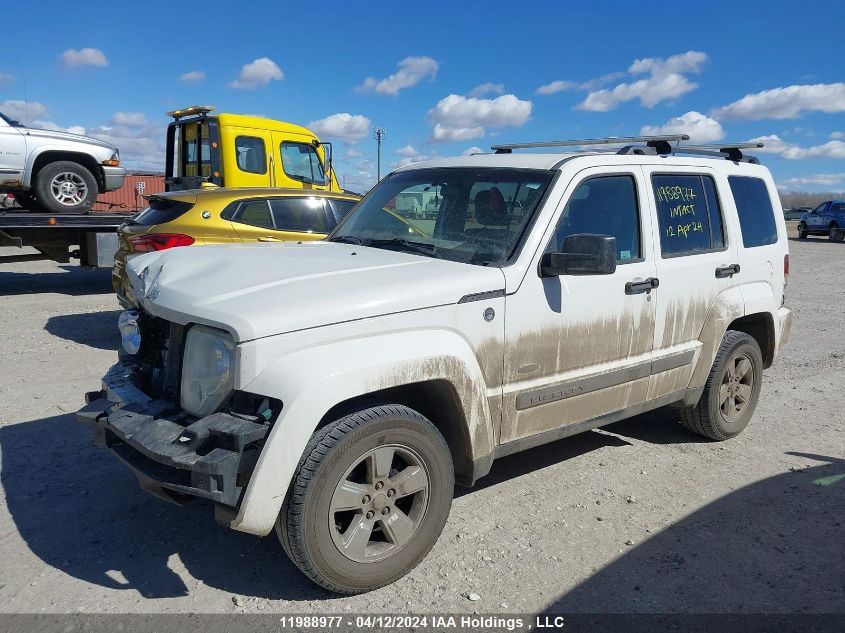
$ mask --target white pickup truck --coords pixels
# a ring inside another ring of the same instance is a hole
[[[748,425],[761,392],[763,371],[774,362],[789,333],[792,312],[783,305],[788,271],[787,235],[772,175],[737,145],[719,147],[669,146],[686,136],[591,140],[625,145],[615,153],[585,150],[562,154],[513,153],[522,146],[498,146],[497,153],[435,160],[398,169],[380,182],[325,241],[299,244],[178,248],[134,258],[128,272],[141,309],[121,316],[124,352],[78,416],[95,426],[98,439],[134,469],[144,489],[175,503],[199,496],[214,501],[216,518],[233,529],[264,536],[275,529],[287,554],[310,579],[331,590],[351,594],[393,583],[420,562],[436,541],[450,512],[454,482],[469,486],[489,472],[494,459],[667,405],[690,430],[717,441],[732,438]],[[398,197],[437,195],[437,217],[401,219],[390,213]]]
[[[123,184],[126,170],[121,166],[117,148],[98,139],[57,131],[31,128],[0,112],[0,193],[12,193],[19,204],[30,211],[42,211],[57,214],[88,213],[99,193],[119,189]]]

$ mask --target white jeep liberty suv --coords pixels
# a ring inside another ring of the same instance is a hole
[[[392,583],[417,565],[435,543],[449,514],[455,482],[468,486],[487,474],[496,458],[665,406],[674,407],[681,424],[713,440],[731,439],[748,425],[760,394],[763,371],[773,363],[788,336],[792,312],[783,305],[789,256],[783,216],[770,172],[737,146],[682,146],[683,136],[560,142],[553,145],[627,144],[616,152],[590,150],[564,154],[513,153],[527,146],[499,146],[496,153],[435,160],[401,168],[383,178],[324,242],[182,248],[137,257],[128,272],[140,309],[121,315],[124,352],[78,415],[95,426],[98,440],[133,468],[143,488],[177,504],[196,496],[214,501],[216,519],[236,530],[264,536],[274,529],[290,559],[312,580],[335,592],[358,593]],[[400,198],[432,211],[423,218],[403,218],[392,212]]]

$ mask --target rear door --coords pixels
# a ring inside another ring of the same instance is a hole
[[[231,217],[232,223],[239,237],[244,241],[274,242],[281,241],[311,241],[323,239],[333,226],[333,218],[329,207],[324,199],[304,196],[302,197],[258,198],[241,201]]]
[[[730,267],[739,265],[737,237],[728,234],[718,187],[727,188],[727,183],[710,168],[694,167],[645,166],[650,206],[657,220],[654,233],[654,240],[658,255],[656,262],[659,285],[655,292],[655,307],[654,356],[648,398],[652,400],[680,392],[688,386],[694,367],[693,361],[703,346],[699,339],[708,313],[719,294],[737,286],[740,277]]]

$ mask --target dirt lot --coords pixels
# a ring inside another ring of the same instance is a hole
[[[845,612],[845,434],[843,430],[845,360],[845,245],[814,238],[806,242],[791,241],[792,275],[787,294],[796,315],[791,342],[779,362],[765,374],[763,396],[749,429],[737,439],[717,444],[690,435],[663,413],[650,414],[501,460],[474,491],[459,491],[442,538],[427,559],[401,582],[363,597],[337,598],[311,585],[285,557],[274,536],[263,539],[226,530],[213,522],[210,506],[197,502],[180,509],[143,494],[130,472],[106,451],[90,447],[90,433],[72,415],[115,357],[118,304],[110,292],[109,273],[37,261],[0,267],[0,446],[2,465],[0,509],[0,612],[431,612],[733,612],[746,613]]]

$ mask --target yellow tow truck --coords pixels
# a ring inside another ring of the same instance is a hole
[[[224,113],[212,114],[216,108],[209,106],[192,106],[166,113],[175,120],[168,125],[166,155],[166,191],[177,191],[207,187],[274,187],[340,191],[332,166],[332,154],[331,143],[321,141],[313,132],[302,126],[256,116]]]

